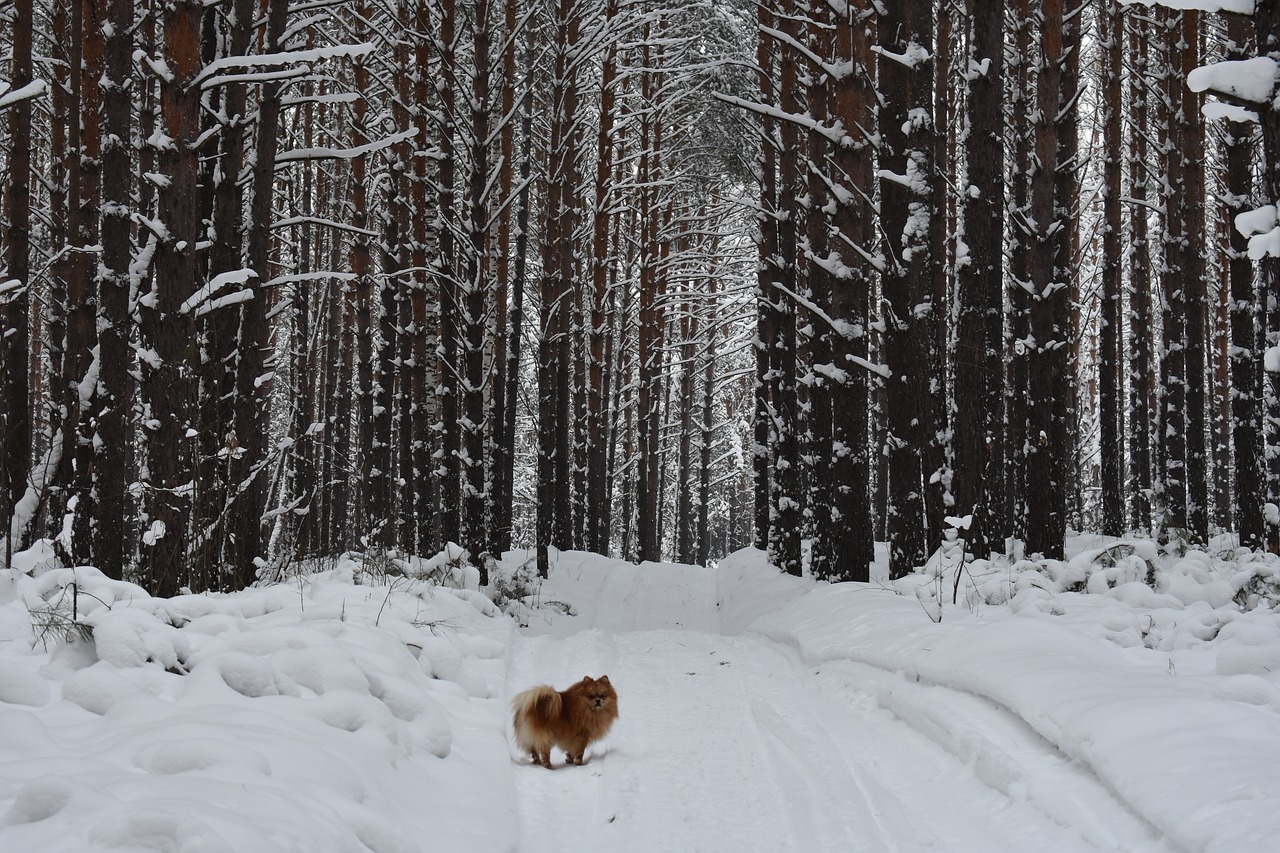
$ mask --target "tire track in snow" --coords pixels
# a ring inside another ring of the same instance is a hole
[[[1174,853],[1177,849],[1087,767],[1069,758],[1012,711],[985,698],[941,685],[911,682],[898,673],[861,662],[833,661],[823,664],[818,680],[827,694],[869,698],[906,725],[965,764],[984,785],[1016,802],[1027,804],[1066,831],[1077,833],[1095,849],[1117,853]]]

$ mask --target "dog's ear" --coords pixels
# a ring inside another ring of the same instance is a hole
[[[599,677],[598,681],[599,683],[608,684],[610,683],[607,675]]]
[[[584,676],[581,683],[588,684],[594,683],[594,679],[589,676]]]

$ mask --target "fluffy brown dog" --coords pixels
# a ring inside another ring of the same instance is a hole
[[[605,736],[618,716],[617,695],[607,676],[596,679],[586,677],[563,692],[548,685],[540,685],[519,693],[513,700],[515,738],[518,746],[529,753],[535,763],[551,769],[550,751],[553,745],[565,750],[567,764],[585,764],[584,753],[587,746]]]

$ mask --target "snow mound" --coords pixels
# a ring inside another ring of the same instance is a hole
[[[368,850],[397,853],[424,849],[421,838],[450,836],[449,822],[423,802],[440,802],[460,838],[478,831],[449,803],[482,798],[483,781],[452,758],[462,725],[464,755],[473,751],[468,730],[480,719],[497,729],[505,712],[500,700],[509,624],[478,592],[444,588],[401,576],[374,587],[350,559],[329,571],[243,592],[155,599],[133,584],[109,579],[91,567],[59,568],[37,551],[0,574],[0,663],[0,850],[83,851],[125,848],[206,851]]]

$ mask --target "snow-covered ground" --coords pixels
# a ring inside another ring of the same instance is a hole
[[[623,562],[575,552],[556,555],[551,579],[537,584],[519,553],[507,554],[496,590],[476,591],[474,574],[450,571],[438,560],[409,566],[452,584],[386,574],[351,558],[275,587],[159,600],[89,569],[52,569],[45,551],[27,552],[15,570],[0,570],[0,851],[527,851],[971,851],[1264,853],[1280,846],[1280,560],[1224,549],[1168,555],[1149,542],[1119,543],[1078,539],[1068,563],[971,563],[958,582],[946,556],[904,581],[833,585],[779,575],[754,551],[738,552],[714,569]],[[589,749],[584,767],[534,767],[510,744],[507,702],[521,688],[608,674],[619,692],[620,719],[608,738]]]

